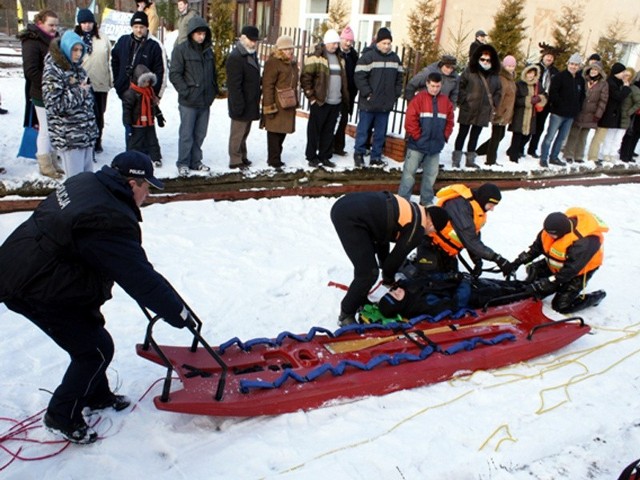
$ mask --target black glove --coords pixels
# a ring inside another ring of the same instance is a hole
[[[166,125],[165,119],[162,113],[161,113],[156,116],[156,117],[158,125],[161,129],[162,128]]]
[[[498,254],[493,260],[497,265],[505,277],[509,277],[513,273],[514,269],[514,265],[507,260],[505,258]]]
[[[478,259],[475,263],[473,268],[471,272],[472,277],[476,278],[480,277],[482,273],[483,263],[482,259]]]
[[[541,297],[549,294],[555,290],[555,282],[546,277],[536,280],[527,287],[527,289],[529,292]]]
[[[193,327],[195,328],[197,324],[195,320],[187,309],[183,307],[183,309],[179,315],[163,319],[172,326],[176,328],[181,329],[185,327]]]

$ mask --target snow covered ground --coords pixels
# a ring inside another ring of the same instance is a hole
[[[558,352],[521,364],[417,389],[343,403],[313,411],[247,419],[202,417],[156,411],[151,399],[161,391],[155,381],[164,375],[164,370],[136,356],[133,346],[144,338],[145,319],[138,307],[118,286],[103,310],[117,348],[109,374],[112,384],[135,401],[136,409],[102,413],[96,427],[102,438],[92,446],[71,446],[53,457],[35,461],[16,460],[0,472],[2,478],[78,479],[82,478],[233,479],[449,479],[615,479],[626,464],[640,456],[639,334],[637,280],[640,275],[638,185],[507,191],[483,231],[484,241],[510,260],[532,241],[547,213],[578,205],[595,211],[608,223],[605,263],[589,283],[588,290],[605,289],[609,294],[601,305],[582,314],[594,331]],[[335,328],[342,291],[326,286],[329,281],[349,283],[352,269],[331,224],[328,213],[335,199],[278,198],[235,202],[181,202],[144,208],[143,237],[148,256],[205,322],[203,334],[214,345],[236,336],[242,339],[276,336],[280,331],[305,332],[313,326]],[[0,305],[1,345],[0,358],[0,432],[44,409],[67,364],[67,356],[31,323]],[[4,68],[0,73],[0,91],[9,115],[0,116],[0,165],[6,168],[4,183],[39,178],[34,162],[14,158],[22,131],[23,84],[17,71]],[[226,171],[228,123],[224,101],[215,101],[206,148],[206,161],[214,171]],[[160,134],[166,164],[158,171],[161,177],[175,176],[178,119],[174,90],[168,90],[162,106],[169,124]],[[29,442],[2,441],[1,446],[28,458],[52,455],[61,445],[36,443],[52,439],[46,431],[38,427],[28,432]],[[124,142],[117,98],[111,93],[101,165],[121,150]],[[284,162],[293,167],[304,167],[305,120],[298,119],[298,132],[285,141]],[[258,166],[266,164],[266,134],[256,128],[250,135],[250,157]],[[186,332],[159,325],[159,338],[163,343],[184,345],[190,341]],[[0,242],[30,214],[0,214]],[[0,468],[11,460],[9,452],[0,450]],[[352,160],[338,158],[339,166],[347,168]],[[549,309],[547,300],[545,310],[552,318],[562,318]]]

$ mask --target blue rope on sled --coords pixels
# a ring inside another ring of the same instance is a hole
[[[418,355],[410,353],[398,353],[393,355],[385,354],[378,355],[366,363],[350,360],[343,360],[334,366],[328,363],[319,366],[310,371],[304,376],[299,375],[291,369],[286,369],[280,377],[272,382],[257,380],[240,380],[239,387],[241,393],[248,393],[252,389],[273,389],[280,388],[290,377],[300,383],[307,383],[315,380],[328,372],[335,376],[342,376],[349,366],[364,371],[369,371],[381,365],[386,363],[392,366],[396,366],[404,362],[413,362],[425,360],[437,350],[432,346],[425,346]],[[463,341],[441,352],[450,355],[463,351],[473,350],[478,344],[487,345],[495,345],[504,341],[516,341],[516,336],[510,333],[504,333],[487,340],[477,337]]]
[[[305,343],[311,342],[318,333],[324,334],[331,338],[336,338],[348,333],[356,333],[361,334],[376,330],[388,330],[402,332],[409,330],[419,323],[425,321],[431,323],[435,323],[447,318],[457,319],[469,314],[473,316],[478,316],[474,310],[463,308],[453,313],[449,310],[442,312],[434,317],[426,314],[415,317],[406,322],[393,322],[385,325],[373,323],[371,324],[355,324],[340,328],[334,332],[328,329],[321,327],[312,327],[306,335],[298,335],[287,331],[280,333],[275,339],[263,338],[256,338],[243,342],[238,337],[234,337],[219,346],[219,353],[224,354],[227,349],[235,345],[240,349],[247,352],[257,345],[265,345],[271,347],[279,347],[288,338],[292,339],[298,342]]]

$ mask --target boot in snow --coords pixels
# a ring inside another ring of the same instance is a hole
[[[45,176],[55,179],[59,179],[63,176],[57,172],[52,162],[52,157],[50,153],[46,153],[44,154],[38,154],[36,155],[39,167],[40,173]]]
[[[452,154],[452,167],[455,168],[460,168],[460,165],[463,152],[461,151],[453,151]]]
[[[476,156],[477,158],[477,153],[475,152],[466,152],[466,159],[465,166],[469,168],[477,169],[481,168],[475,163]]]
[[[57,154],[57,152],[52,152],[51,154],[52,164],[56,172],[61,173],[59,174],[64,174],[65,172],[61,163],[60,157]]]

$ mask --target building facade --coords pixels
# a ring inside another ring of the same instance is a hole
[[[328,18],[329,8],[337,2],[348,12],[348,23],[355,32],[356,40],[368,44],[381,26],[389,27],[393,33],[395,45],[402,45],[407,39],[408,15],[416,6],[418,0],[280,0],[281,6],[278,24],[282,27],[300,27],[312,32]],[[617,20],[623,25],[622,63],[640,69],[640,0],[583,0],[584,18],[581,29],[582,53],[588,56],[593,53],[600,36],[605,33],[608,25]],[[502,0],[434,0],[439,17],[435,31],[442,50],[449,53],[467,50],[477,30],[482,29],[488,32],[494,25],[493,17],[500,7]],[[524,15],[526,19],[526,41],[521,47],[524,54],[531,60],[538,59],[538,42],[553,43],[552,31],[555,21],[561,14],[561,8],[568,2],[552,2],[548,0],[521,0],[525,2]]]

